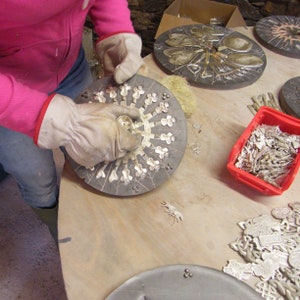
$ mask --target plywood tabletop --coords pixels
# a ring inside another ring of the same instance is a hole
[[[250,86],[233,90],[213,90],[191,87],[192,91],[196,95],[197,106],[195,111],[187,121],[188,131],[188,142],[183,159],[171,178],[155,190],[139,196],[122,198],[105,195],[91,188],[78,178],[68,164],[64,168],[61,184],[59,214],[59,237],[62,241],[59,245],[63,273],[68,299],[103,299],[127,279],[143,271],[170,264],[193,264],[211,267],[220,270],[226,265],[229,259],[239,259],[238,255],[227,246],[241,233],[237,222],[263,214],[269,214],[272,208],[284,206],[298,200],[300,192],[300,178],[298,174],[292,186],[280,196],[265,196],[237,181],[228,173],[226,166],[228,155],[232,147],[253,117],[247,106],[251,101],[251,97],[270,92],[277,96],[282,85],[290,78],[299,76],[300,60],[282,56],[263,48],[267,57],[267,66],[260,79]],[[146,66],[142,75],[158,80],[167,75],[155,63],[153,58],[150,54],[144,59]],[[175,222],[166,212],[161,203],[166,200],[183,214],[183,221]],[[235,28],[242,33],[253,38],[252,28]],[[192,149],[195,145],[199,146],[198,152]]]

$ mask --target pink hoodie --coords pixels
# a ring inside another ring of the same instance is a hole
[[[68,73],[77,58],[81,44],[84,24],[88,13],[93,22],[95,30],[100,38],[119,32],[134,32],[130,17],[127,0],[65,0],[61,1],[49,0],[0,0],[0,125],[33,137],[39,115],[43,106],[47,101],[48,93],[56,89],[59,83]]]

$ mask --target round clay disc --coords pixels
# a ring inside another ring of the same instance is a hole
[[[261,296],[245,283],[223,272],[211,268],[194,265],[169,265],[144,272],[133,277],[128,280],[112,292],[106,299],[107,300],[157,299],[170,300],[192,300],[196,299],[227,300],[237,299],[250,300],[262,300]]]
[[[262,74],[266,65],[266,56],[262,49],[256,42],[244,35],[235,31],[219,26],[195,24],[174,28],[160,35],[154,44],[154,57],[164,71],[184,77],[192,84],[200,87],[214,89],[231,89],[243,87],[251,84],[257,80]]]
[[[289,16],[279,15],[276,15],[268,17],[262,19],[257,22],[254,28],[254,32],[256,37],[259,42],[267,48],[273,51],[282,55],[296,58],[300,58],[300,17]]]
[[[135,107],[139,109],[140,115],[139,119],[133,120],[125,116],[118,117],[117,121],[128,130],[133,133],[141,135],[141,143],[138,148],[128,153],[124,157],[112,162],[103,162],[90,169],[80,166],[67,155],[72,167],[78,176],[84,179],[87,184],[100,191],[115,196],[130,196],[145,193],[154,189],[159,186],[169,178],[176,169],[180,162],[185,151],[187,139],[187,129],[185,116],[179,103],[170,91],[158,82],[140,75],[136,75],[122,85],[117,85],[114,81],[112,77],[107,77],[97,80],[76,99],[76,103],[98,102],[105,103],[114,103],[118,105]]]
[[[288,114],[298,118],[300,118],[300,77],[296,77],[287,81],[281,89],[279,95],[279,100],[282,110]]]

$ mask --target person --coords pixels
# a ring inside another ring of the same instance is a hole
[[[142,42],[140,38],[135,32],[130,17],[130,11],[126,0],[67,0],[54,2],[49,0],[26,0],[22,1],[12,0],[1,0],[0,5],[0,180],[8,173],[15,178],[23,199],[48,226],[55,240],[57,240],[57,215],[59,190],[52,149],[63,147],[75,162],[87,167],[91,167],[102,161],[112,161],[138,146],[139,138],[133,135],[120,126],[116,120],[118,115],[127,115],[133,118],[138,118],[138,111],[133,108],[122,107],[115,104],[88,103],[84,104],[76,104],[73,100],[93,81],[82,45],[83,29],[88,16],[93,23],[94,29],[99,38],[94,48],[103,66],[106,75],[112,75],[117,83],[121,84],[136,74],[142,64],[141,52]]]

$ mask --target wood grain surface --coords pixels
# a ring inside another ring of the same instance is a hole
[[[88,186],[74,174],[71,168],[66,165],[62,177],[60,195],[59,218],[59,237],[61,241],[59,247],[67,295],[70,300],[85,299],[103,299],[127,279],[143,271],[170,264],[193,264],[211,267],[220,270],[226,265],[229,259],[238,259],[242,261],[234,251],[227,245],[238,237],[241,232],[236,223],[263,214],[269,214],[272,208],[284,206],[299,199],[300,189],[300,179],[299,174],[289,189],[280,196],[265,196],[237,181],[226,170],[227,157],[232,147],[253,117],[247,106],[251,101],[251,97],[270,92],[277,96],[282,85],[289,79],[299,75],[300,60],[282,56],[263,48],[267,57],[267,66],[259,80],[250,86],[233,90],[220,91],[191,87],[197,98],[197,109],[187,121],[188,127],[188,143],[183,159],[172,177],[161,186],[149,193],[134,197],[118,198],[104,195]],[[158,80],[166,76],[154,62],[151,54],[144,59],[146,66],[143,70],[143,75]],[[176,223],[167,213],[160,203],[166,200],[183,214],[184,220]],[[234,28],[240,32],[253,38],[253,28]],[[198,154],[192,150],[195,145],[199,145]]]

